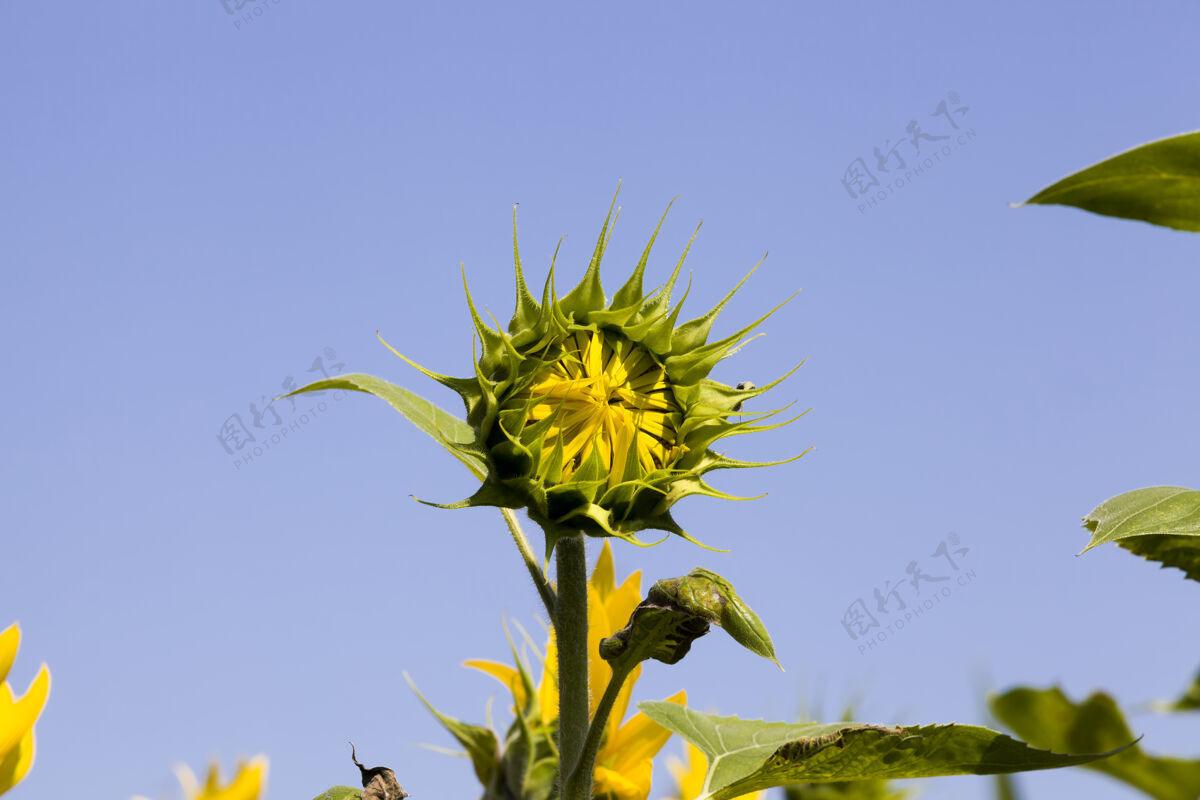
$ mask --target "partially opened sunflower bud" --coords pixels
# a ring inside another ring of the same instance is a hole
[[[707,341],[715,318],[741,283],[707,314],[677,326],[682,301],[671,307],[671,298],[684,258],[661,288],[645,296],[642,277],[658,228],[630,277],[609,302],[601,286],[600,267],[614,215],[611,208],[581,284],[560,299],[556,293],[553,261],[539,303],[527,287],[514,237],[517,307],[505,330],[485,324],[468,292],[468,303],[481,349],[472,378],[452,378],[412,365],[462,395],[476,441],[459,447],[482,457],[488,470],[483,486],[471,497],[446,508],[486,505],[526,509],[547,533],[548,551],[559,536],[580,531],[593,535],[628,538],[641,529],[663,530],[689,538],[669,513],[679,499],[696,494],[730,498],[706,484],[703,476],[712,470],[770,465],[734,460],[712,450],[713,443],[730,435],[771,429],[786,423],[759,424],[779,411],[740,414],[741,404],[778,384],[728,386],[707,378],[716,363],[733,352],[765,317],[718,341]]]

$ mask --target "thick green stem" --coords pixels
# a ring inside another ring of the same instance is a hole
[[[527,539],[524,534],[514,511],[507,508],[501,508],[502,513],[515,543],[519,550],[537,590],[546,608],[551,622],[555,620],[556,606],[556,599],[555,592],[546,577]]]
[[[588,731],[589,717],[588,664],[587,571],[584,538],[582,533],[561,538],[556,545],[557,607],[554,619],[558,656],[560,797],[564,800],[590,800],[591,774],[581,781],[583,794],[579,794],[580,786],[571,786],[577,793],[568,795],[568,779],[579,760]]]
[[[580,758],[568,779],[564,796],[565,800],[587,800],[590,795],[596,759],[611,710],[632,668],[621,669],[615,668],[590,725]]]

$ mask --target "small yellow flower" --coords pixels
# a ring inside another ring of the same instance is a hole
[[[593,795],[614,800],[645,800],[649,795],[654,758],[670,736],[670,732],[639,712],[622,724],[637,679],[641,670],[640,664],[630,674],[624,683],[607,721],[605,735],[596,761]],[[599,642],[622,628],[641,599],[641,573],[636,571],[617,587],[611,548],[606,541],[589,582],[588,607],[590,714],[594,716],[600,698],[612,675],[611,667],[599,654]],[[558,716],[557,663],[555,639],[552,631],[545,655],[545,665],[536,697],[542,726],[549,728]],[[510,689],[519,712],[528,702],[519,671],[508,665],[490,661],[474,660],[465,663],[498,679]],[[682,704],[686,701],[686,692],[680,691],[666,701]]]
[[[177,768],[177,775],[183,787],[187,800],[258,800],[264,792],[269,760],[265,756],[260,755],[248,762],[239,762],[236,772],[228,784],[222,786],[219,773],[219,765],[215,763],[211,764],[203,785],[199,782],[193,772],[185,764]]]
[[[29,688],[21,698],[16,699],[6,679],[15,659],[20,639],[19,627],[15,623],[0,634],[0,794],[5,793],[23,779],[32,765],[35,749],[34,726],[46,703],[50,686],[50,674],[44,663]]]
[[[673,756],[668,763],[668,768],[676,782],[676,792],[668,800],[695,800],[702,795],[708,764],[704,753],[692,743],[686,743],[685,761]],[[766,790],[740,796],[751,800],[765,800]]]

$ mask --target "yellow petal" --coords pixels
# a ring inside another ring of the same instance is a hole
[[[588,595],[588,640],[589,718],[594,716],[601,697],[612,675],[611,667],[599,654],[600,641],[610,635],[613,631],[609,625],[607,613],[597,594],[589,588]]]
[[[215,763],[211,764],[202,787],[195,776],[186,765],[181,765],[175,770],[188,800],[258,800],[264,790],[268,766],[267,758],[261,755],[247,763],[240,763],[233,778],[227,786],[222,787],[219,775],[219,765]]]
[[[609,768],[623,773],[628,769],[635,767],[640,761],[653,758],[670,737],[671,732],[651,720],[640,712],[619,728],[616,736],[602,748],[599,761]],[[680,691],[665,701],[683,705],[686,701],[686,691]]]
[[[204,798],[214,798],[220,790],[220,768],[218,763],[215,762],[211,764],[206,776],[205,784],[201,796]]]
[[[633,612],[642,599],[640,586],[642,573],[638,571],[629,576],[620,587],[613,592],[605,603],[605,614],[611,629],[605,636],[611,635],[620,629],[624,628]]]
[[[464,666],[478,670],[495,678],[507,687],[512,695],[515,703],[519,709],[524,709],[527,699],[524,685],[518,670],[505,664],[487,660],[470,660],[463,662]]]
[[[0,794],[5,793],[23,779],[28,772],[32,764],[35,750],[34,733],[31,728],[18,744],[6,753],[0,754]]]
[[[668,768],[676,782],[677,794],[672,800],[694,800],[701,795],[707,770],[707,759],[699,748],[689,742],[686,745],[686,762],[673,757],[668,763]]]
[[[248,764],[241,767],[227,789],[219,796],[221,800],[258,800],[264,788],[268,766],[265,756],[259,756]]]
[[[646,800],[649,794],[652,771],[652,763],[648,760],[634,768],[623,773],[597,765],[594,774],[593,796],[614,796],[618,800]]]
[[[598,331],[594,331],[591,337],[585,358],[587,374],[591,376],[600,376],[603,372],[603,339]]]
[[[199,782],[194,773],[187,764],[178,764],[174,769],[176,776],[182,787],[184,796],[189,799],[197,797],[201,793],[201,788]]]
[[[545,648],[545,656],[542,679],[538,689],[538,698],[542,723],[548,725],[557,718],[559,703],[557,680],[557,646],[552,632]]]
[[[19,744],[32,728],[45,705],[50,686],[50,674],[47,667],[43,664],[26,694],[20,699],[8,706],[0,720],[0,754],[5,754]]]
[[[610,542],[605,539],[590,580],[590,584],[602,602],[606,601],[608,597],[615,589],[615,570]]]
[[[0,634],[0,683],[5,680],[16,656],[20,639],[20,632],[18,623],[14,623]]]

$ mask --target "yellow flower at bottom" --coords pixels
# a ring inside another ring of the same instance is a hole
[[[5,793],[23,779],[28,772],[33,762],[35,746],[33,727],[45,706],[50,686],[50,676],[47,666],[43,664],[30,687],[20,699],[15,698],[6,678],[15,659],[20,638],[19,626],[14,624],[0,634],[0,794]]]
[[[621,724],[631,699],[632,691],[641,669],[640,664],[628,676],[611,710],[594,772],[593,796],[618,800],[646,800],[649,795],[654,757],[670,737],[670,732],[640,712]],[[611,548],[606,540],[588,585],[588,632],[590,716],[594,716],[602,694],[612,675],[610,666],[599,654],[599,642],[624,627],[642,597],[640,588],[641,574],[637,571],[617,587]],[[536,695],[541,724],[548,728],[558,717],[557,660],[555,639],[552,631],[546,649],[544,670]],[[527,701],[519,672],[511,666],[491,661],[473,660],[465,663],[498,679],[511,690],[518,709],[523,708]],[[680,691],[666,701],[681,704],[686,701],[686,692]]]
[[[236,772],[228,784],[222,786],[219,773],[219,766],[215,763],[211,765],[202,786],[187,765],[182,765],[176,770],[187,800],[259,800],[265,788],[268,763],[266,756],[260,755],[248,762],[239,762]]]
[[[686,761],[673,757],[667,765],[677,784],[676,792],[668,800],[694,800],[702,795],[708,765],[706,756],[700,749],[691,743],[686,743]],[[766,790],[740,796],[752,800],[763,800],[766,796]]]

